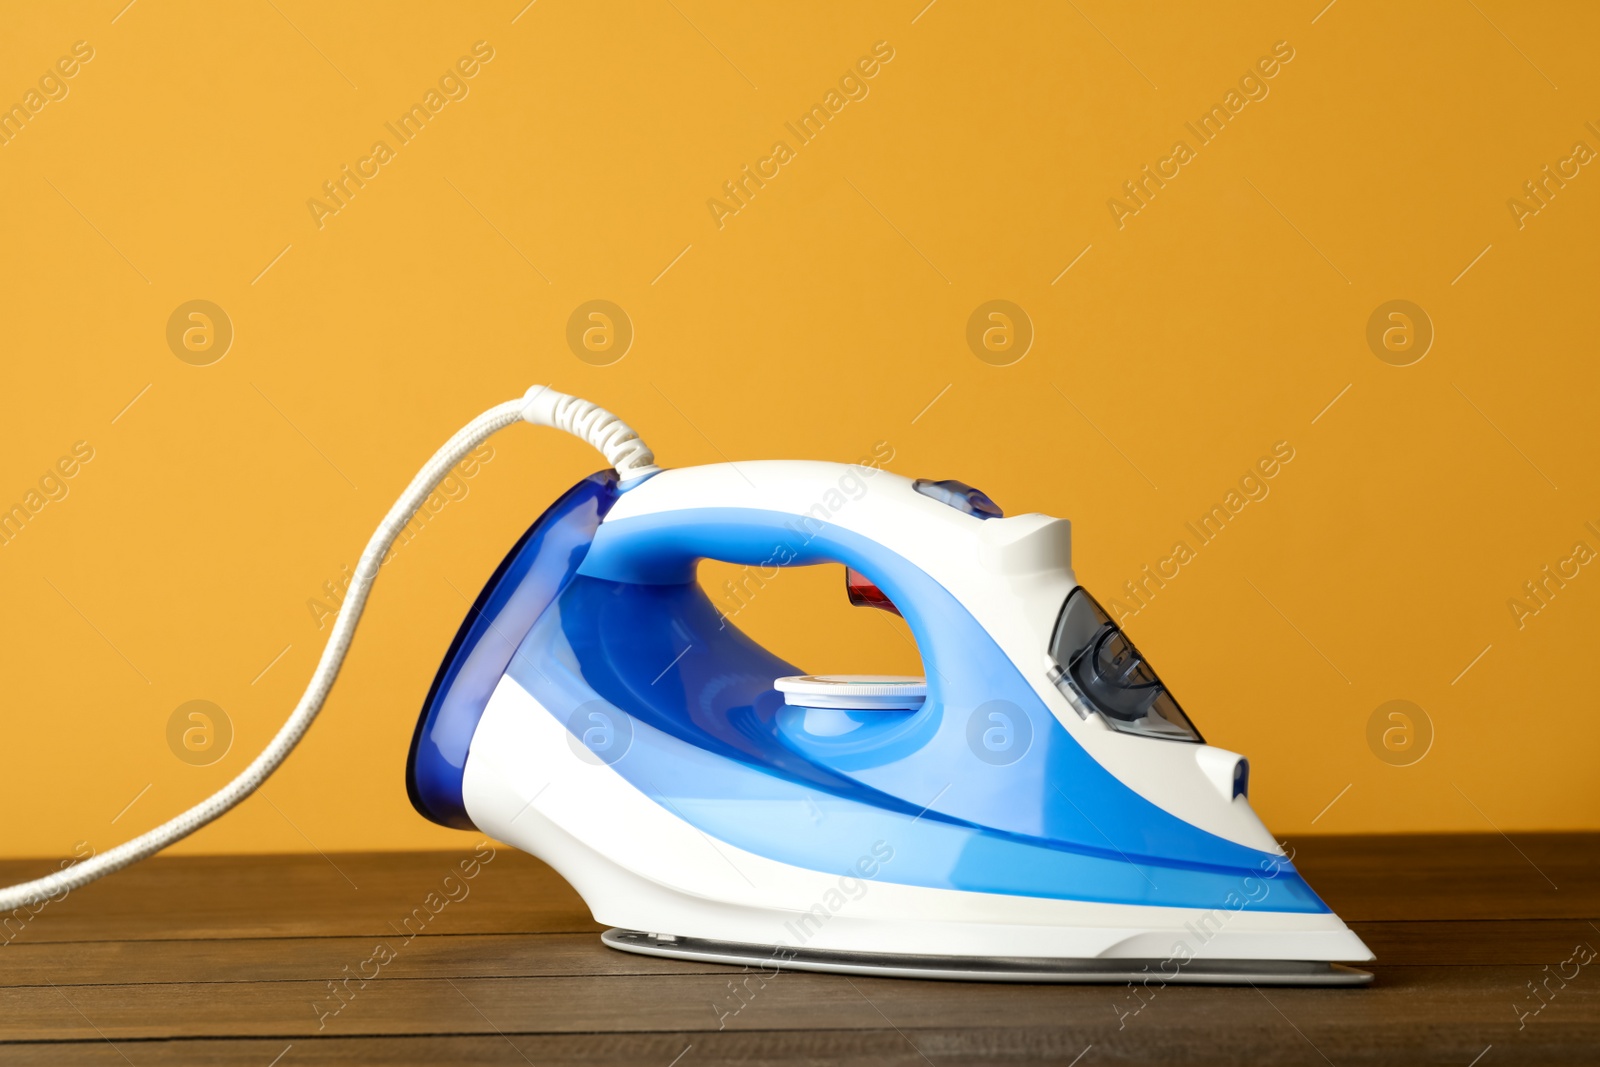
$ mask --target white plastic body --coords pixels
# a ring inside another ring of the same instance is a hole
[[[605,522],[679,509],[745,507],[797,516],[810,515],[877,542],[933,577],[965,607],[1015,665],[1066,730],[1105,769],[1154,804],[1212,834],[1268,853],[1282,850],[1243,797],[1219,796],[1215,783],[1219,759],[1238,761],[1239,755],[1202,745],[1153,739],[1114,731],[1097,716],[1078,710],[1049,679],[1049,641],[1066,596],[1078,584],[1072,571],[1070,522],[1037,513],[983,521],[916,491],[911,480],[893,473],[818,461],[753,461],[664,471],[620,497]],[[597,545],[608,536],[603,522],[595,538]],[[864,486],[850,496],[841,486]]]
[[[510,677],[502,679],[477,730],[466,767],[464,794],[468,813],[481,831],[545,860],[579,892],[599,923],[622,928],[767,946],[903,954],[1016,958],[1231,959],[1362,962],[1373,955],[1336,915],[1257,911],[1242,905],[1246,899],[1271,904],[1272,878],[1241,879],[1238,910],[1125,905],[1011,896],[892,884],[893,858],[875,857],[864,842],[863,857],[876,862],[874,876],[826,873],[777,862],[711,838],[634,787],[609,765],[579,757],[563,724]]]
[[[502,679],[473,738],[463,787],[468,814],[481,830],[545,859],[578,890],[600,922],[629,929],[766,945],[894,953],[990,956],[1164,959],[1180,951],[1199,958],[1361,962],[1373,955],[1336,915],[1112,904],[931,889],[859,877],[845,891],[841,876],[778,863],[711,838],[635,788],[609,766],[578,757],[562,724],[510,677]],[[1040,514],[982,521],[913,490],[910,479],[822,461],[763,461],[663,471],[622,495],[596,533],[597,545],[615,520],[678,509],[742,507],[822,519],[879,543],[929,574],[967,608],[1018,668],[1063,727],[1108,771],[1152,803],[1210,833],[1271,854],[1282,851],[1243,797],[1230,795],[1237,755],[1216,748],[1120,734],[1072,704],[1048,679],[1048,642],[1062,604],[1076,584],[1071,568],[1069,523]],[[1241,900],[1261,890],[1241,885]],[[1272,878],[1260,878],[1269,899]]]

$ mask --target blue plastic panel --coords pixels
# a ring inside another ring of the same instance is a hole
[[[1078,745],[973,617],[933,578],[873,542],[832,525],[796,530],[789,516],[747,509],[701,509],[605,522],[573,578],[529,632],[507,673],[578,735],[596,706],[626,718],[628,746],[603,758],[629,783],[708,835],[769,858],[820,871],[843,872],[877,839],[891,842],[897,853],[882,878],[912,885],[1104,902],[1221,908],[1245,897],[1257,911],[1324,912],[1326,907],[1284,859],[1219,838],[1157,807],[1110,775]],[[779,546],[795,564],[840,561],[868,576],[901,607],[929,666],[929,698],[918,712],[863,720],[858,730],[810,730],[772,687],[773,678],[804,672],[756,645],[719,614],[692,578],[702,556],[751,565],[773,560]],[[986,740],[997,730],[1015,747],[996,753]]]
[[[591,475],[564,494],[528,529],[500,564],[464,619],[434,679],[414,733],[407,765],[407,790],[414,807],[427,818],[447,826],[473,829],[462,799],[463,775],[471,739],[491,695],[525,635],[577,570],[599,524],[619,495],[616,472],[608,470]]]

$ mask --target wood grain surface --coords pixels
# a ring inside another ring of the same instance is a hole
[[[796,973],[748,982],[742,1002],[729,985],[741,970],[632,956],[607,950],[577,894],[537,860],[501,848],[440,908],[442,881],[475,852],[158,858],[6,922],[0,946],[0,1064],[216,1064],[291,1067],[318,1064],[636,1064],[655,1065],[1060,1063],[1477,1064],[1600,1063],[1600,959],[1573,972],[1574,949],[1600,943],[1600,835],[1313,837],[1290,843],[1307,878],[1380,956],[1372,989],[1337,990],[1171,987],[1140,1001],[1124,986],[997,985],[848,978]],[[19,881],[53,865],[0,862],[0,880]],[[432,892],[437,912],[416,912]]]

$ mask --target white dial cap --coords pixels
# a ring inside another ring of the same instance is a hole
[[[838,675],[791,676],[775,679],[774,687],[784,694],[786,703],[794,706],[856,710],[914,710],[923,705],[927,692],[926,679],[920,676],[880,675]]]

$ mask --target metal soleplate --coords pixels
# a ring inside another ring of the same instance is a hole
[[[1179,984],[1354,987],[1369,985],[1374,977],[1368,972],[1336,963],[1268,960],[1196,960],[1181,965],[1175,960],[1139,959],[1047,959],[889,954],[783,948],[611,929],[602,934],[602,942],[613,949],[644,955],[766,969],[802,970],[863,976],[1024,983],[1120,984],[1131,981]]]

